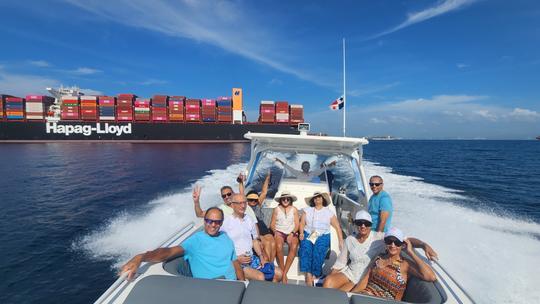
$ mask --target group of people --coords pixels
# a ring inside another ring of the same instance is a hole
[[[306,285],[313,286],[315,278],[323,277],[322,267],[330,247],[331,226],[336,230],[340,252],[331,272],[324,280],[323,287],[332,288],[400,300],[405,290],[408,278],[414,276],[427,281],[435,281],[436,277],[431,267],[415,254],[414,248],[422,248],[429,259],[437,259],[437,254],[427,243],[412,237],[406,238],[400,230],[391,226],[393,210],[391,197],[383,190],[383,179],[379,176],[371,176],[369,184],[373,194],[368,203],[368,211],[358,211],[353,218],[358,232],[343,239],[340,225],[333,208],[329,207],[331,200],[329,194],[317,192],[305,199],[307,207],[299,211],[294,205],[298,197],[284,190],[274,198],[279,205],[273,209],[269,227],[265,223],[262,205],[266,198],[270,177],[270,172],[264,181],[261,193],[250,191],[244,196],[244,178],[239,177],[239,193],[235,193],[232,187],[224,186],[219,191],[224,202],[219,206],[203,210],[200,205],[201,188],[197,186],[192,190],[195,214],[204,219],[204,230],[193,235],[176,247],[158,249],[137,255],[123,266],[121,272],[126,272],[131,280],[142,262],[159,262],[182,256],[187,259],[194,277],[212,279],[262,280],[287,283],[287,274],[298,252],[300,271],[305,274]],[[308,168],[302,172],[308,180],[313,177]],[[286,260],[283,251],[285,242],[289,247]],[[408,259],[402,255],[402,250],[407,253]]]

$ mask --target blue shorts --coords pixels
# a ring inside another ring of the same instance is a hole
[[[250,264],[242,264],[241,266],[242,268],[249,267],[257,270],[263,273],[266,281],[272,281],[274,277],[275,273],[275,266],[271,263],[266,263],[262,266],[260,259],[257,255],[253,255]]]

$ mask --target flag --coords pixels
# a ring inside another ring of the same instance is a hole
[[[335,110],[342,109],[344,106],[344,97],[342,96],[332,102],[330,106],[329,106],[331,110]]]

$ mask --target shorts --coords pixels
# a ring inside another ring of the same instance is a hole
[[[264,222],[265,221],[259,220],[258,220],[257,224],[259,231],[259,233],[261,236],[266,235],[268,234],[273,235],[272,231],[270,230]]]
[[[241,264],[242,269],[243,268],[248,267],[255,269],[257,269],[261,268],[261,263],[260,258],[256,255],[252,255],[251,258],[251,262],[248,264]]]
[[[272,281],[274,277],[275,273],[275,266],[271,263],[266,263],[262,266],[260,259],[257,255],[253,255],[250,264],[242,264],[241,266],[242,268],[249,267],[257,270],[263,273],[265,281]]]
[[[284,241],[284,242],[288,242],[287,241],[288,234],[282,233],[284,232],[278,231],[276,229],[275,234],[275,235],[279,235]],[[294,236],[298,237],[298,233],[294,233]]]

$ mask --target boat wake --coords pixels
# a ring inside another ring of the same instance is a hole
[[[508,216],[501,216],[489,211],[476,211],[463,206],[476,200],[455,190],[424,182],[421,178],[392,173],[392,169],[370,162],[365,162],[365,167],[368,175],[379,174],[385,179],[385,189],[392,195],[395,210],[393,223],[407,234],[429,242],[439,254],[440,262],[471,295],[478,303],[540,303],[540,279],[537,275],[537,258],[540,254],[540,225]],[[149,211],[143,214],[138,214],[127,212],[109,220],[99,229],[74,242],[73,247],[78,249],[82,248],[92,259],[112,260],[112,267],[118,267],[135,254],[153,249],[172,233],[195,219],[192,202],[191,187],[172,195],[166,196],[150,202]],[[246,167],[246,163],[230,165],[226,170],[214,170],[194,183],[203,186],[201,201],[203,209],[220,203],[219,190],[222,185],[234,183],[238,173]]]

